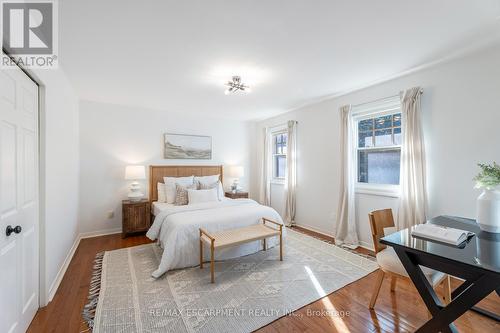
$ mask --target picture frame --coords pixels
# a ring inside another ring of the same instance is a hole
[[[212,159],[212,136],[194,135],[170,133],[164,133],[164,159],[193,159],[208,160]]]

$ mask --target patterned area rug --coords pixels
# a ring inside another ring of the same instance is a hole
[[[105,332],[251,332],[367,275],[377,269],[377,264],[371,260],[303,234],[288,229],[284,250],[284,262],[279,262],[279,251],[277,247],[248,256],[216,263],[216,283],[211,285],[209,264],[203,270],[198,267],[171,271],[155,281],[150,275],[158,266],[162,250],[154,244],[150,244],[107,252],[101,257],[97,256],[93,284],[89,293],[89,302],[84,311],[84,317],[93,329],[94,333]]]
[[[320,236],[317,236],[313,234],[312,235],[305,232],[300,228],[294,227],[290,227],[295,231],[299,233],[309,235],[309,236],[327,243],[335,245],[335,242],[332,237],[328,237],[332,239],[331,240]],[[376,262],[376,258],[374,253],[366,254],[358,252],[357,249],[352,249],[348,247],[341,247],[345,250],[368,259],[372,261]]]

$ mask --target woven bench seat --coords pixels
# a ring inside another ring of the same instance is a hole
[[[262,224],[253,225],[234,229],[226,230],[211,234],[201,228],[199,229],[200,235],[200,269],[203,269],[203,242],[209,245],[211,249],[211,282],[215,283],[214,272],[214,262],[215,250],[239,245],[250,242],[259,240],[263,240],[263,250],[266,250],[266,239],[270,237],[279,236],[280,242],[280,260],[283,261],[282,236],[282,231],[283,225],[263,217]],[[278,226],[279,229],[266,225],[266,221]]]

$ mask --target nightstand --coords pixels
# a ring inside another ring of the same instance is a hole
[[[248,198],[248,192],[238,191],[239,192],[226,191],[225,193],[225,197],[233,199],[244,198]]]
[[[147,231],[151,225],[150,208],[150,204],[147,199],[143,199],[139,201],[122,200],[122,238],[124,238],[129,234],[143,232]]]

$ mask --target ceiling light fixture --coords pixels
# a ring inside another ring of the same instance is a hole
[[[251,92],[251,91],[250,87],[246,85],[241,82],[241,77],[239,76],[233,76],[231,81],[229,81],[224,85],[228,87],[224,93],[227,95],[231,93],[234,93],[238,91],[247,92]]]

